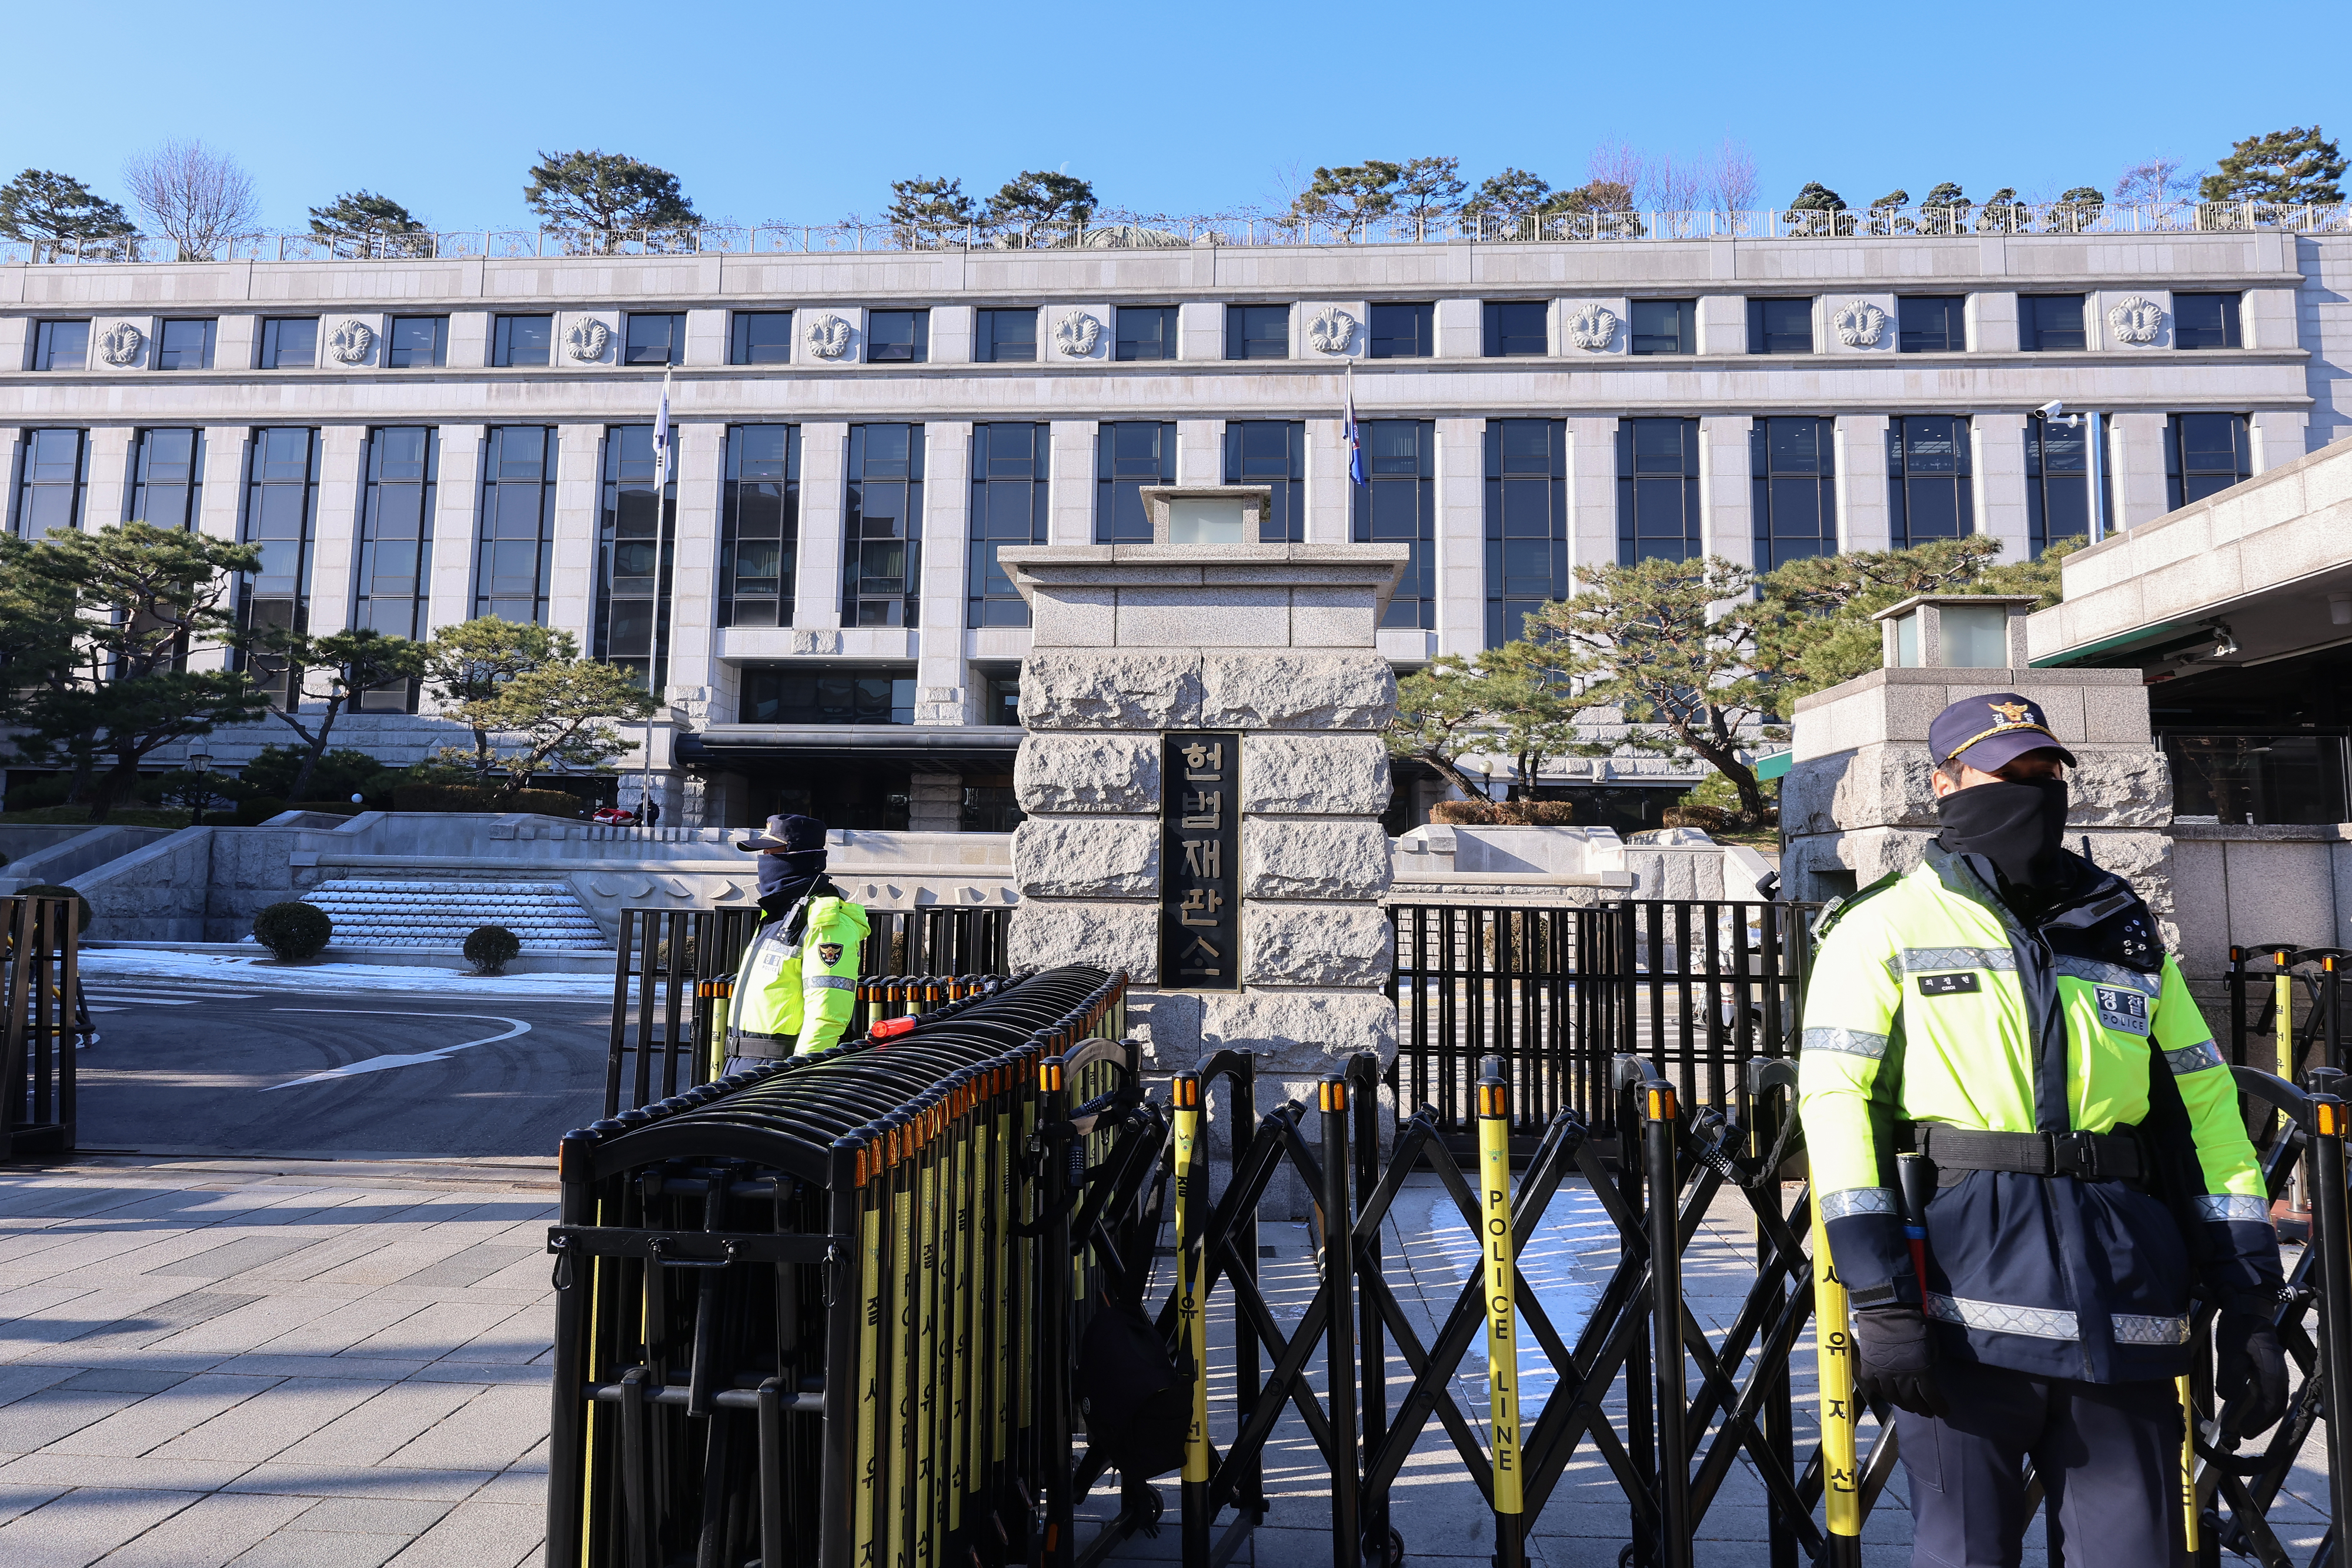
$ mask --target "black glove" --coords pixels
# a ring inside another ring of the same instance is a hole
[[[2287,1375],[2284,1355],[2273,1322],[2250,1313],[2224,1311],[2216,1324],[2215,1340],[2219,1354],[2216,1389],[2226,1402],[2221,1418],[2225,1429],[2248,1437],[2270,1428],[2284,1415],[2287,1400]]]
[[[1852,1320],[1857,1355],[1856,1396],[1865,1402],[1883,1396],[1899,1408],[1918,1416],[1943,1417],[1951,1413],[1934,1369],[1937,1355],[1931,1331],[1918,1308],[1891,1305],[1858,1310]]]

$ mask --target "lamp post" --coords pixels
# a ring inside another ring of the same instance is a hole
[[[187,770],[197,778],[197,788],[192,791],[191,800],[192,816],[190,827],[201,826],[204,809],[209,799],[208,775],[213,758],[207,752],[192,752],[184,758]]]

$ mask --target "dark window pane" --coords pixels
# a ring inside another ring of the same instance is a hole
[[[389,427],[370,432],[353,623],[408,638],[423,637],[428,597],[431,529],[437,484],[437,431],[428,427]],[[413,683],[402,681],[394,688],[371,693],[367,706],[378,711],[406,710],[413,697]]]
[[[391,368],[438,367],[445,362],[447,318],[437,316],[424,317],[394,317],[390,322],[387,349],[387,365]]]
[[[912,670],[902,666],[857,666],[807,670],[786,667],[751,666],[743,671],[740,722],[751,724],[802,725],[912,724],[915,683]]]
[[[593,655],[630,672],[646,688],[658,694],[666,685],[675,528],[676,482],[674,476],[656,492],[663,473],[654,450],[651,424],[609,427],[605,437],[595,606],[592,626]]]
[[[925,362],[928,358],[928,310],[900,310],[897,311],[869,311],[866,318],[866,359],[868,362]]]
[[[2251,476],[2251,453],[2246,417],[2239,414],[2203,413],[2174,415],[2167,434],[2168,496],[2170,510],[2199,502]]]
[[[1958,537],[1974,531],[1969,420],[1962,417],[1929,415],[1890,420],[1888,437],[1890,528],[1894,546],[1899,549],[1931,538]]]
[[[86,320],[40,321],[37,327],[33,368],[37,371],[87,369],[90,322]]]
[[[1748,302],[1748,350],[1751,353],[1810,353],[1815,350],[1812,322],[1813,302],[1810,298],[1750,298]]]
[[[1096,542],[1150,542],[1152,536],[1150,519],[1139,493],[1142,486],[1173,485],[1177,426],[1171,422],[1105,423],[1098,427]]]
[[[2234,349],[2242,346],[2240,324],[2240,296],[2233,294],[2175,294],[2172,300],[2175,320],[2174,346],[2182,350]]]
[[[1636,299],[1630,301],[1630,351],[1634,354],[1686,354],[1696,352],[1695,299]]]
[[[976,424],[973,434],[969,556],[967,562],[968,624],[972,627],[1028,625],[1028,608],[996,559],[1000,546],[1046,543],[1049,426],[1040,423]]]
[[[738,365],[789,363],[791,359],[792,312],[786,311],[737,312],[732,317],[730,362]]]
[[[1687,559],[1702,553],[1697,507],[1698,476],[1697,421],[1683,419],[1638,419],[1621,421],[1618,433],[1619,549],[1621,563],[1652,558]]]
[[[1491,647],[1523,636],[1525,617],[1572,591],[1568,565],[1565,422],[1556,419],[1489,420],[1485,439],[1486,496],[1485,499],[1486,641]]]
[[[1383,628],[1427,631],[1434,627],[1434,422],[1374,419],[1359,427],[1370,473],[1366,483],[1351,486],[1351,538],[1357,542],[1400,542],[1409,544],[1412,553],[1381,622]]]
[[[1226,311],[1226,358],[1232,360],[1287,359],[1290,306],[1228,306]]]
[[[1178,307],[1119,307],[1115,309],[1115,358],[1119,361],[1169,361],[1177,358],[1178,329]]]
[[[1837,552],[1833,421],[1826,417],[1784,416],[1756,419],[1751,433],[1751,503],[1755,531],[1755,567],[1761,573],[1794,559]]]
[[[2085,348],[2084,296],[2078,295],[2021,295],[2019,299],[2021,349],[2035,351],[2081,350]]]
[[[1526,301],[1487,301],[1484,307],[1484,352],[1486,357],[1544,356],[1549,353],[1548,332],[1549,303],[1541,300]]]
[[[313,318],[296,319],[274,319],[263,320],[259,363],[261,369],[314,369],[317,358],[318,319]]]
[[[490,429],[484,468],[483,518],[473,613],[545,624],[554,528],[554,432],[538,426],[495,426]]]
[[[1901,352],[1931,352],[1965,350],[1965,302],[1963,297],[1902,297],[1897,301],[1898,349]]]
[[[795,593],[799,488],[799,429],[785,425],[749,425],[730,428],[720,545],[719,625],[784,626],[793,622]]]
[[[215,324],[211,319],[165,320],[159,325],[155,366],[162,371],[210,369]]]
[[[1368,340],[1370,359],[1430,357],[1433,355],[1433,305],[1427,303],[1373,303],[1369,307]]]
[[[626,317],[625,364],[672,365],[682,361],[685,318],[682,314],[641,315],[633,312]]]
[[[245,625],[278,625],[308,630],[308,597],[317,507],[317,431],[300,427],[270,427],[256,431],[248,465],[239,542],[257,546],[261,558],[257,570],[242,579],[239,593],[239,615]],[[252,665],[257,684],[280,706],[289,700],[285,671],[260,661]]]
[[[502,316],[497,318],[494,334],[493,365],[500,367],[518,366],[545,366],[551,363],[553,317],[550,315]]]
[[[976,312],[974,358],[981,362],[1033,362],[1036,358],[1037,312],[1034,309],[985,309]]]
[[[1304,422],[1288,421],[1234,421],[1225,426],[1223,482],[1229,485],[1263,485],[1271,487],[1271,506],[1262,523],[1260,542],[1304,542]]]
[[[37,429],[27,433],[15,506],[15,532],[21,538],[37,540],[52,531],[72,531],[81,526],[81,506],[88,477],[89,434],[81,429]]]
[[[877,424],[851,427],[843,563],[842,615],[845,625],[873,626],[915,625],[918,622],[923,438],[920,425]]]
[[[191,428],[158,428],[139,431],[136,440],[132,486],[124,520],[139,520],[162,528],[194,530],[200,518],[204,444],[203,432]]]

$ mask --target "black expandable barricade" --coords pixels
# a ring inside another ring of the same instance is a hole
[[[562,1222],[550,1232],[558,1299],[547,1563],[571,1568],[654,1568],[680,1563],[945,1568],[946,1563],[1070,1563],[1074,1501],[1102,1467],[1074,1452],[1072,1374],[1076,1344],[1103,1293],[1141,1294],[1164,1202],[1166,1119],[1139,1083],[1138,1049],[1121,1040],[1126,977],[1072,967],[992,985],[970,998],[879,1020],[865,1039],[697,1087],[567,1135],[561,1147]],[[1157,1494],[1134,1487],[1135,1506],[1156,1516]]]

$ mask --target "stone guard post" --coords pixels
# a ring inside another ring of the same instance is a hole
[[[1391,884],[1390,846],[1380,819],[1391,798],[1390,770],[1381,732],[1394,711],[1396,679],[1375,646],[1376,626],[1410,554],[1402,545],[1255,543],[1269,491],[1240,487],[1146,487],[1153,543],[1000,549],[999,560],[1033,610],[1034,643],[1021,674],[1017,797],[1027,819],[1015,832],[1012,967],[1079,962],[1129,970],[1138,987],[1130,1009],[1157,1071],[1186,1071],[1221,1049],[1258,1057],[1260,1112],[1295,1096],[1312,1106],[1317,1081],[1363,1049],[1391,1062],[1397,1048],[1390,926],[1379,902]],[[1238,905],[1236,968],[1201,988],[1180,987],[1162,968],[1163,901],[1181,902],[1162,847],[1181,837],[1162,804],[1187,781],[1162,776],[1163,737],[1170,731],[1238,732],[1238,861],[1219,883]],[[1269,1191],[1268,1214],[1305,1216],[1304,1186],[1287,1182]]]
[[[2061,743],[2075,755],[2065,847],[2081,853],[2085,837],[2095,862],[2126,877],[2151,907],[2167,945],[2177,947],[2169,833],[2172,806],[2169,769],[2151,734],[2147,693],[2137,670],[2028,668],[2024,643],[2029,598],[1919,595],[1881,612],[1885,667],[1797,701],[1790,768],[1782,789],[1782,895],[1814,900],[1867,886],[1887,872],[1911,869],[1939,828],[1930,778],[1928,725],[1948,705],[1979,693],[2011,689],[2042,706]]]

